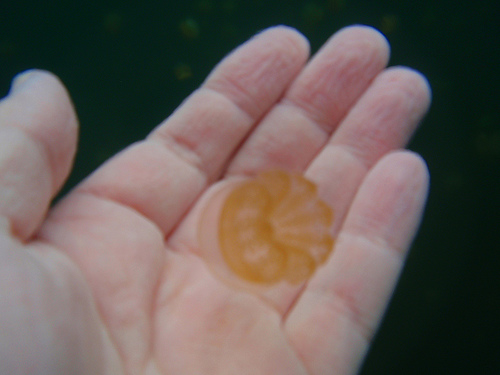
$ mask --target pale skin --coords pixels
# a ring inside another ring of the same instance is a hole
[[[355,26],[338,31],[311,60],[306,39],[293,29],[282,27],[268,29],[235,50],[217,66],[202,85],[144,140],[134,144],[108,161],[53,207],[48,206],[70,171],[76,147],[77,121],[69,96],[60,81],[50,73],[35,70],[14,80],[12,90],[0,103],[0,360],[2,371],[11,374],[218,374],[274,374],[292,375],[352,374],[358,371],[389,300],[422,215],[428,188],[428,171],[421,157],[403,149],[430,105],[430,89],[421,74],[405,67],[386,68],[390,51],[385,39],[372,28]],[[269,167],[298,171],[317,184],[322,198],[335,210],[335,247],[329,259],[298,292],[264,296],[229,286],[213,275],[196,251],[199,216],[196,205],[213,184],[230,176],[252,175]]]

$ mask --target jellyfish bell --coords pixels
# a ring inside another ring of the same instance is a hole
[[[333,210],[318,197],[316,185],[297,173],[290,173],[279,170],[270,170],[251,178],[237,177],[216,187],[205,202],[201,212],[198,232],[199,248],[200,254],[215,275],[232,286],[259,292],[264,292],[270,289],[294,290],[304,284],[326,260],[332,251],[334,241],[331,232],[333,220]]]

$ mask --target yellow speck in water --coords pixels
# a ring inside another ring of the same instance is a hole
[[[398,31],[400,26],[400,21],[399,16],[392,14],[387,14],[382,17],[382,18],[380,22],[380,30],[383,34],[387,35],[392,34]]]
[[[200,28],[198,22],[194,19],[190,17],[183,19],[179,24],[179,29],[181,33],[184,38],[189,40],[193,40],[198,38],[200,34]]]
[[[174,68],[174,74],[177,80],[182,81],[191,78],[193,74],[190,66],[184,63],[178,63]]]

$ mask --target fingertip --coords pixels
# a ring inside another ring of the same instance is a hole
[[[422,196],[423,201],[425,202],[427,198],[429,190],[430,184],[430,172],[427,163],[423,157],[419,154],[415,152],[408,150],[404,150],[401,157],[406,158],[406,163],[410,166],[410,170],[414,171],[414,175],[417,181],[419,181],[419,185]]]
[[[58,77],[54,74],[48,71],[40,69],[28,69],[17,74],[13,77],[11,84],[11,88],[9,94],[15,94],[28,88],[36,84],[40,84],[40,81],[43,81],[45,85],[50,84],[53,88],[57,87],[62,88],[65,93],[66,91],[64,86]]]
[[[280,40],[288,40],[291,47],[295,48],[300,55],[308,56],[310,52],[310,45],[309,41],[306,36],[296,29],[290,26],[281,24],[267,28],[256,34],[256,37],[267,34],[271,35],[278,38]]]
[[[421,181],[421,186],[427,186],[430,179],[429,169],[425,160],[420,154],[410,150],[398,150],[389,153],[381,159],[381,162],[389,162],[391,166],[390,169],[394,170],[398,170],[402,172],[401,180],[407,180],[412,177],[414,180]]]
[[[404,66],[394,66],[387,69],[384,73],[385,74],[393,77],[393,80],[399,80],[403,82],[403,84],[399,86],[407,88],[406,92],[411,92],[414,98],[414,102],[418,103],[420,116],[423,116],[429,109],[432,99],[432,89],[427,77],[420,72],[412,68]]]
[[[54,189],[58,190],[66,178],[71,167],[76,148],[78,133],[78,121],[70,95],[62,82],[55,74],[44,70],[34,69],[29,69],[18,74],[13,78],[10,91],[0,111],[0,120],[6,124],[11,124],[23,130],[42,145],[49,159],[52,168]]]
[[[36,76],[36,71],[30,69],[17,74],[13,79],[11,84],[11,88],[10,89],[9,94],[12,94],[17,92],[21,90],[23,86],[30,78],[31,76],[31,79],[35,73]]]
[[[364,41],[366,48],[374,49],[378,51],[379,55],[384,57],[387,65],[389,59],[391,50],[389,41],[380,31],[375,28],[371,26],[359,24],[353,24],[340,29],[332,36],[335,37],[345,34],[348,35],[349,39],[353,40],[357,42]]]
[[[408,215],[407,219],[413,222],[408,227],[413,228],[417,227],[427,200],[429,190],[430,178],[429,170],[425,161],[422,156],[415,152],[408,150],[396,150],[385,155],[377,164],[370,174],[379,175],[379,190],[384,194],[388,192],[392,189],[392,193],[388,194],[392,197],[393,202],[387,203],[387,207],[393,206],[392,210],[387,210],[387,212],[399,212],[394,216],[403,215]],[[409,212],[413,212],[413,215],[400,213],[400,208],[405,208]],[[401,217],[402,222],[406,221]],[[380,176],[386,176],[381,179]],[[400,203],[396,204],[398,199]]]

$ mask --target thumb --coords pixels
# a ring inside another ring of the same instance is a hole
[[[69,173],[75,153],[78,126],[76,116],[69,95],[57,77],[48,72],[33,70],[18,75],[14,80],[9,95],[0,101],[0,217],[7,220],[14,235],[23,240],[29,238],[39,226],[49,206],[50,201],[60,188]]]

